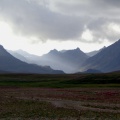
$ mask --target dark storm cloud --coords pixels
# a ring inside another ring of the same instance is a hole
[[[67,39],[73,39],[78,37],[82,31],[83,29],[83,19],[79,19],[78,17],[68,16],[60,14],[54,12],[42,5],[38,4],[38,3],[31,0],[30,2],[25,0],[1,0],[0,3],[1,10],[1,14],[5,21],[6,21],[12,24],[16,32],[23,33],[21,34],[27,35],[31,35],[36,36],[43,40],[52,39],[62,40]]]
[[[93,38],[92,42],[98,42],[105,39],[112,40],[116,40],[119,38],[120,30],[119,32],[120,22],[120,16],[119,18],[120,11],[119,4],[120,6],[120,1],[118,0],[66,0],[0,0],[0,19],[5,21],[9,23],[13,28],[13,29],[16,34],[21,34],[30,37],[35,37],[39,39],[40,40],[45,41],[49,39],[52,40],[78,40],[85,41],[86,43],[86,39],[82,39],[81,37],[87,28],[88,29],[90,30],[93,36]]]

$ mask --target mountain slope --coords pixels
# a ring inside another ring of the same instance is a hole
[[[109,72],[113,71],[120,70],[120,40],[118,40],[118,41],[106,48],[101,51],[101,52],[85,61],[85,63],[83,63],[80,69],[82,71],[84,71],[90,69],[94,69],[99,70],[103,72]]]
[[[86,53],[87,55],[91,57],[97,54],[102,51],[102,50],[106,48],[105,46],[99,50],[97,50],[90,52]]]
[[[62,70],[67,73],[76,72],[78,69],[79,68],[78,65],[80,65],[89,57],[78,48],[76,49],[71,50],[57,51],[56,49],[52,50],[48,53],[42,56],[38,56],[30,54],[24,51],[20,50],[13,52],[9,51],[13,56],[19,59],[28,63],[33,63],[35,64],[44,66],[45,65],[49,66],[54,69],[58,70]],[[18,55],[19,53],[19,57]],[[24,57],[21,57],[22,56]]]
[[[0,74],[6,74],[11,72],[0,70]]]
[[[11,55],[20,60],[28,63],[35,63],[34,60],[35,62],[38,58],[39,59],[40,56],[34,55],[27,52],[19,49],[19,50],[14,51],[10,50],[7,50]]]
[[[17,51],[8,50],[9,53],[16,58],[24,62],[25,62],[29,63],[27,59],[25,59],[27,58],[22,55],[18,53],[17,52]]]
[[[7,52],[3,47],[3,46],[0,45],[0,70],[4,71],[8,71],[14,73],[33,73],[48,74],[56,74],[63,73],[62,71],[58,71],[54,70],[49,67],[46,67],[38,66],[34,64],[29,64],[21,61],[17,59]]]
[[[67,73],[76,72],[77,68],[78,70],[78,65],[80,65],[89,57],[78,48],[77,49],[71,50],[67,50],[63,52],[55,50],[55,49],[50,51],[49,53],[44,55],[40,57],[39,61],[36,62],[39,63],[43,65],[48,65],[55,69],[63,70],[63,71]]]

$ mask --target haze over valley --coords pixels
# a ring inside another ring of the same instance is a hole
[[[0,0],[0,120],[120,120],[120,0]]]
[[[20,69],[21,72],[34,72],[30,69],[24,68],[28,70],[22,70],[22,67],[18,69],[19,64],[15,67],[13,63],[17,61],[24,66],[34,64],[33,69],[37,69],[41,67],[46,68],[50,70],[59,70],[63,73],[69,73],[84,72],[92,70],[92,71],[109,72],[119,70],[119,49],[116,49],[114,46],[120,46],[118,41],[120,37],[120,21],[119,14],[120,8],[119,6],[120,2],[117,0],[112,1],[112,0],[104,0],[99,1],[97,0],[83,0],[85,1],[73,0],[68,1],[60,0],[0,0],[0,35],[1,55],[4,50],[4,53],[7,58],[3,58],[3,56],[0,56],[1,66],[0,71],[13,71],[13,65],[16,69],[16,73]],[[11,68],[3,69],[8,67],[5,66],[11,66]],[[41,71],[40,73],[46,73]],[[47,73],[53,73],[51,72],[46,72]],[[9,52],[10,54],[6,53]],[[108,47],[112,46],[114,47]]]
[[[46,74],[67,73],[73,73],[89,71],[91,69],[92,71],[96,70],[100,72],[108,72],[119,71],[120,69],[120,45],[120,40],[118,40],[118,41],[111,45],[107,47],[101,48],[100,50],[96,51],[95,52],[95,54],[91,56],[88,56],[88,54],[94,53],[94,51],[89,53],[85,53],[78,48],[70,50],[64,50],[60,51],[56,50],[57,49],[52,50],[46,54],[39,56],[27,53],[27,52],[20,50],[15,51],[7,50],[2,46],[0,46],[0,67],[1,73],[4,71],[19,73],[35,73]]]

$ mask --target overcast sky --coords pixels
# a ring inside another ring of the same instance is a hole
[[[73,49],[77,47],[86,52],[98,49],[104,46],[108,46],[116,41],[120,38],[120,0],[0,0],[0,44],[4,45],[8,49],[22,49],[35,54],[42,54],[47,52],[51,49],[55,48],[59,50],[66,49]]]

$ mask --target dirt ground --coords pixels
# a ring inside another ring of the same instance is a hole
[[[7,98],[12,97],[19,99],[35,100],[51,102],[54,106],[59,107],[71,108],[79,110],[80,109],[90,110],[94,111],[113,112],[118,113],[116,112],[120,112],[120,89],[116,88],[118,89],[98,88],[78,88],[72,89],[74,88],[68,89],[60,89],[42,88],[24,88],[0,87],[0,94],[1,98],[3,97]]]

